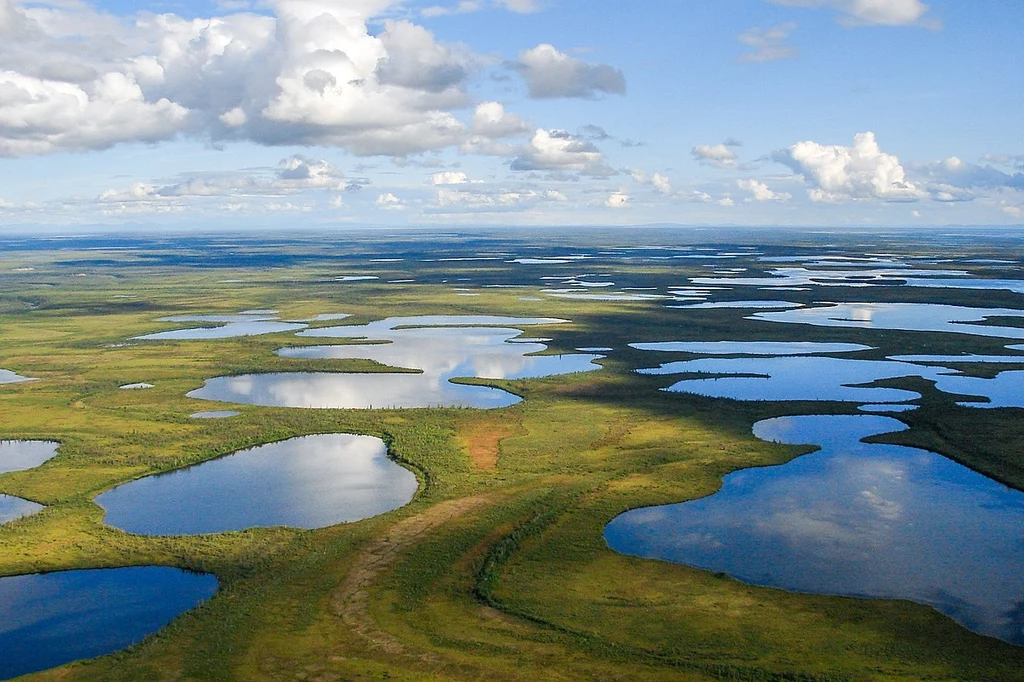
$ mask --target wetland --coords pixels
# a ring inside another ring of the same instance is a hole
[[[2,602],[17,615],[0,634],[2,675],[29,673],[32,680],[148,680],[413,679],[476,679],[1023,680],[1020,490],[1024,489],[1021,332],[1024,243],[1016,233],[687,230],[548,232],[373,233],[241,235],[84,236],[0,241],[0,461],[20,447],[0,476],[0,498],[36,506],[0,525],[0,585],[13,585]],[[116,617],[147,626],[113,640],[121,625],[99,626],[96,599],[116,609],[168,605],[158,616]],[[136,571],[156,577],[135,597],[97,579]],[[177,580],[193,584],[171,600],[151,596]]]

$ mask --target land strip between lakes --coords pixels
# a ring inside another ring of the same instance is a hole
[[[344,579],[332,594],[331,608],[353,631],[368,641],[371,646],[392,655],[410,655],[435,664],[440,662],[437,656],[429,652],[411,652],[391,634],[378,628],[368,610],[370,587],[380,574],[394,564],[403,551],[443,525],[485,506],[494,501],[494,495],[476,495],[442,502],[415,516],[402,520],[389,530],[384,536],[372,541],[361,551]]]

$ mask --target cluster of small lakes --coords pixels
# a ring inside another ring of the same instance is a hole
[[[856,357],[879,349],[863,344],[808,341],[637,341],[629,346],[658,359],[636,373],[680,377],[660,390],[741,401],[831,401],[855,404],[863,414],[783,416],[755,423],[753,435],[765,441],[819,446],[817,451],[780,466],[738,471],[727,476],[720,491],[704,499],[625,512],[605,526],[605,540],[615,551],[723,572],[746,582],[802,592],[911,600],[932,606],[975,631],[1024,646],[1024,549],[1018,539],[1024,524],[1024,495],[941,456],[915,448],[864,442],[866,438],[907,428],[890,414],[915,409],[919,392],[876,385],[880,381],[917,376],[971,408],[1024,407],[1024,368],[1001,371],[986,379],[964,370],[977,365],[1024,366],[1024,328],[985,323],[991,318],[1022,318],[1024,310],[915,303],[819,303],[809,306],[780,299],[712,301],[712,292],[743,287],[767,288],[778,294],[814,286],[884,286],[896,279],[914,286],[995,289],[1024,293],[1024,280],[976,280],[963,271],[923,269],[887,258],[807,261],[800,267],[781,267],[766,278],[744,278],[725,270],[660,294],[609,290],[612,285],[579,275],[537,293],[555,298],[654,304],[694,311],[727,308],[750,310],[748,319],[801,326],[811,337],[816,326],[955,333],[1007,340],[1004,355],[887,355],[883,360]],[[360,325],[320,326],[347,317],[339,312],[301,321],[281,320],[273,309],[230,314],[165,317],[162,322],[203,324],[134,338],[127,343],[220,339],[287,332],[326,344],[286,346],[275,351],[280,357],[307,359],[366,359],[404,371],[383,373],[291,372],[212,377],[187,397],[239,405],[324,409],[463,407],[493,409],[514,405],[522,398],[493,386],[457,382],[461,379],[528,379],[599,370],[611,348],[581,348],[570,354],[544,354],[547,339],[523,337],[524,328],[556,329],[563,319],[440,315],[388,318]],[[389,458],[384,441],[368,436],[336,433],[307,436],[259,446],[173,472],[137,479],[96,496],[109,526],[140,535],[190,535],[277,526],[311,529],[369,518],[403,506],[417,493],[416,475]],[[122,649],[215,593],[215,577],[153,566],[0,577],[0,679]],[[0,473],[31,469],[58,455],[58,442],[4,441],[0,443]],[[0,523],[41,512],[41,504],[0,494]],[[193,412],[192,419],[231,419],[238,410]],[[530,267],[571,261],[522,258],[511,262]],[[34,380],[0,369],[0,385]],[[120,388],[144,390],[153,386],[139,381]]]

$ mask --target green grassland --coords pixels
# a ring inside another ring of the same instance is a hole
[[[59,440],[59,456],[35,469],[0,476],[0,491],[48,505],[40,514],[0,526],[0,576],[69,569],[159,564],[215,573],[222,583],[216,597],[127,651],[28,676],[42,680],[1024,680],[1024,649],[972,633],[928,607],[905,602],[804,595],[742,584],[722,575],[613,553],[601,538],[604,524],[626,509],[708,496],[735,469],[781,463],[811,448],[766,444],[750,434],[753,422],[778,415],[856,411],[845,404],[742,403],[660,392],[670,379],[631,372],[681,356],[630,350],[629,342],[672,340],[813,340],[865,343],[880,349],[861,357],[900,353],[998,352],[1007,341],[942,334],[792,326],[744,320],[744,310],[672,311],[659,302],[574,301],[545,297],[540,275],[607,272],[621,286],[667,287],[709,273],[699,262],[572,263],[530,269],[496,261],[437,262],[438,258],[486,252],[532,256],[574,246],[570,239],[534,250],[519,237],[448,240],[425,256],[417,240],[352,238],[343,244],[306,239],[232,242],[231,251],[167,242],[137,250],[15,249],[0,255],[0,367],[41,380],[0,386],[0,439]],[[281,334],[209,341],[132,342],[130,337],[183,326],[157,320],[166,315],[226,313],[265,308],[280,310],[282,319],[306,319],[321,313],[349,313],[348,325],[397,315],[466,314],[561,317],[570,323],[529,328],[524,335],[551,337],[550,353],[586,346],[613,346],[602,371],[536,380],[480,381],[522,395],[524,402],[502,409],[310,410],[224,405],[184,397],[211,376],[272,371],[395,371],[368,361],[284,359],[272,353],[281,346],[326,341]],[[292,436],[332,431],[383,437],[393,457],[416,472],[422,487],[410,505],[378,517],[314,531],[274,528],[187,537],[137,537],[104,525],[94,496],[120,483]],[[970,410],[921,380],[887,382],[923,392],[922,409],[897,416],[912,428],[884,438],[940,452],[1019,489],[1024,489],[1024,415],[1020,409]],[[976,291],[829,288],[829,300],[900,300],[978,305]],[[1019,259],[1020,247],[999,243],[975,247],[978,257]],[[884,247],[941,256],[943,246],[894,240]],[[242,414],[227,420],[190,420],[193,411],[231,408]],[[986,291],[985,305],[1021,305],[1019,294]],[[810,242],[775,247],[780,252],[820,248]],[[809,302],[814,292],[786,292],[788,300]],[[123,391],[120,384],[154,383],[148,391]],[[373,275],[380,280],[337,282],[344,275]],[[759,275],[756,260],[730,262]],[[753,292],[731,291],[731,298],[756,298]],[[402,262],[374,262],[397,252]],[[1000,276],[978,265],[979,276]],[[458,296],[461,286],[480,295]]]

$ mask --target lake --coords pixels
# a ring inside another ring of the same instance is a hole
[[[779,466],[743,470],[727,475],[719,492],[701,500],[629,511],[609,522],[604,533],[610,548],[623,553],[675,562],[726,573],[745,582],[802,592],[910,600],[930,605],[973,630],[1024,646],[1024,495],[941,456],[915,448],[862,442],[865,437],[906,429],[904,424],[888,416],[788,416],[756,423],[753,434],[770,442],[821,445],[821,450]]]
[[[160,318],[161,322],[187,322],[204,323],[212,326],[180,329],[154,333],[133,338],[143,340],[206,340],[232,338],[300,330],[306,328],[308,324],[297,322],[282,322],[276,316],[276,311],[268,310],[259,310],[230,315],[185,315]]]
[[[217,579],[211,575],[190,573],[174,568],[152,567],[83,570],[4,577],[0,578],[0,678],[5,679],[57,666],[71,661],[104,655],[125,648],[162,628],[175,617],[211,597],[217,589]]]
[[[132,533],[147,535],[167,535],[213,533],[256,527],[283,526],[310,529],[368,518],[403,506],[411,500],[419,484],[414,474],[388,458],[384,442],[375,437],[344,434],[322,434],[295,438],[248,449],[169,473],[145,477],[117,487],[94,498],[106,510],[105,523]]]
[[[283,348],[276,352],[283,357],[301,359],[369,359],[391,367],[418,370],[414,373],[351,373],[299,372],[256,374],[208,379],[203,387],[188,393],[189,397],[227,402],[269,406],[366,409],[373,408],[470,407],[485,409],[505,407],[521,401],[518,396],[496,388],[452,383],[451,379],[462,377],[497,379],[534,378],[601,369],[594,361],[604,356],[592,354],[530,355],[547,349],[543,343],[518,339],[522,332],[506,325],[554,324],[564,321],[551,318],[513,318],[478,316],[426,316],[403,318],[391,318],[368,324],[307,330],[298,336],[377,342]]]
[[[987,319],[993,317],[1007,317],[1024,318],[1024,310],[1001,308],[979,308],[939,304],[858,302],[833,304],[817,307],[754,313],[750,319],[821,326],[916,331],[964,333],[979,336],[1024,339],[1024,327],[997,326],[984,324]]]

